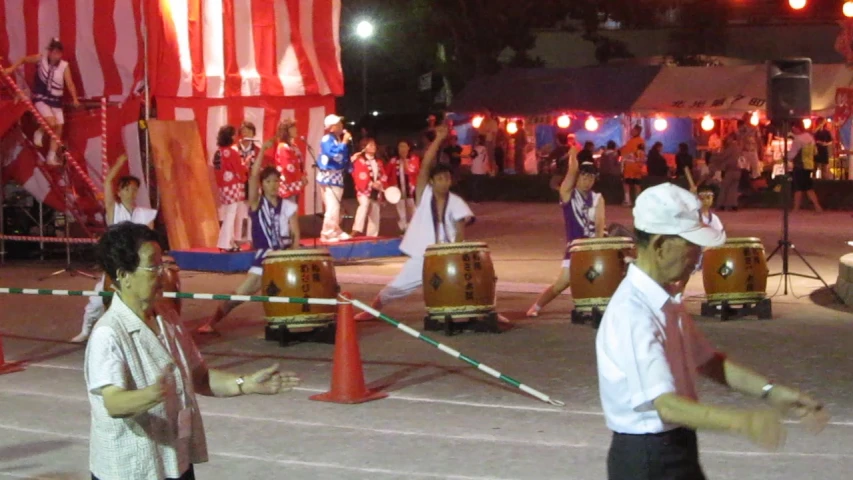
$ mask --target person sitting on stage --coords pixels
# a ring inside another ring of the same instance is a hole
[[[137,196],[141,182],[136,176],[124,176],[118,179],[118,190],[114,189],[115,178],[127,162],[128,157],[122,154],[108,172],[105,178],[104,187],[105,211],[106,215],[105,222],[107,226],[127,221],[132,223],[145,225],[152,229],[157,214],[156,210],[137,206]],[[70,340],[74,343],[83,343],[87,341],[94,325],[104,313],[104,307],[103,296],[90,297],[84,311],[82,328],[80,333]],[[94,289],[99,292],[103,290],[106,277],[104,273],[99,280]]]
[[[603,237],[605,232],[605,202],[602,195],[591,190],[597,179],[597,169],[593,162],[585,162],[578,164],[578,151],[573,147],[569,154],[569,168],[560,187],[560,205],[562,210],[567,242],[560,274],[556,282],[542,292],[537,300],[526,313],[527,317],[536,317],[542,308],[553,300],[570,286],[570,245],[573,240],[585,238]]]
[[[344,181],[343,173],[351,169],[348,143],[352,140],[351,134],[343,129],[342,118],[331,113],[324,120],[326,132],[321,141],[321,153],[317,161],[317,183],[320,187],[325,211],[324,220],[321,233],[321,240],[328,243],[350,239],[349,235],[342,231],[340,226],[341,218],[341,205],[343,193]]]
[[[35,54],[20,59],[8,69],[7,73],[13,71],[23,64],[38,64],[33,89],[33,105],[46,122],[58,139],[62,137],[64,118],[62,107],[62,98],[66,85],[72,98],[72,104],[76,109],[80,105],[68,62],[62,59],[63,55],[63,44],[55,37],[47,47],[47,55],[41,54]],[[50,142],[49,152],[46,158],[47,164],[51,166],[59,166],[56,156],[58,146],[56,141],[52,138]],[[37,146],[41,147],[44,133],[40,127],[34,134],[33,141]]]
[[[399,274],[382,290],[372,303],[373,308],[379,309],[396,299],[404,298],[422,286],[424,255],[428,246],[434,244],[463,242],[465,238],[465,227],[475,221],[473,212],[462,198],[450,192],[452,181],[452,171],[449,165],[435,163],[441,145],[448,136],[449,130],[446,125],[441,125],[435,129],[436,136],[425,153],[418,179],[415,198],[419,200],[412,221],[402,240],[400,250],[409,257],[404,264]],[[356,316],[356,320],[367,320],[373,318],[369,313],[363,312]]]
[[[413,215],[415,208],[415,194],[417,186],[417,181],[421,167],[419,158],[412,150],[411,142],[402,139],[398,144],[397,151],[398,155],[392,158],[386,165],[389,186],[398,186],[403,196],[396,206],[399,218],[398,225],[403,234],[407,230],[409,218]]]
[[[352,174],[357,198],[359,205],[355,216],[352,233],[352,237],[363,235],[365,219],[367,222],[367,237],[378,237],[381,215],[381,208],[379,202],[388,181],[384,164],[380,159],[376,158],[377,145],[374,139],[367,138],[363,150],[357,154],[353,164],[353,170]]]
[[[239,247],[236,243],[236,239],[241,237],[242,222],[239,216],[241,203],[245,201],[247,193],[243,185],[246,178],[247,171],[239,151],[235,146],[234,138],[237,130],[232,126],[227,125],[220,128],[217,135],[217,143],[218,149],[214,155],[213,164],[216,175],[216,181],[219,191],[219,214],[221,225],[217,245],[222,252],[232,252],[239,251]]]
[[[282,198],[289,198],[298,204],[300,196],[308,182],[304,169],[302,154],[296,146],[295,141],[298,137],[297,123],[293,120],[284,120],[278,125],[277,132],[278,144],[275,151],[274,160],[274,167],[279,171],[281,178],[278,195]]]
[[[249,178],[249,205],[252,230],[252,244],[257,250],[251,267],[245,280],[233,294],[238,295],[252,295],[259,291],[262,285],[263,261],[268,251],[298,248],[300,240],[300,232],[297,213],[298,205],[291,200],[279,197],[280,173],[273,167],[266,167],[261,170],[262,162],[255,162]],[[222,321],[229,313],[241,303],[236,301],[223,301],[209,322],[198,329],[199,333],[215,333],[215,325]],[[272,147],[272,140],[263,146],[264,151]]]

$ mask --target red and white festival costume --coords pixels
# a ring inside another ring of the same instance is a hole
[[[388,185],[388,178],[383,162],[371,155],[361,154],[354,160],[352,173],[357,199],[359,204],[353,226],[353,232],[364,232],[364,223],[367,219],[367,236],[375,237],[379,234],[380,214],[380,207],[379,200],[383,194],[371,186],[372,182],[380,181],[384,190]]]
[[[246,188],[244,184],[247,179],[248,173],[238,149],[234,146],[228,147],[220,147],[214,155],[213,162],[219,194],[220,207],[219,214],[221,225],[217,246],[221,249],[229,250],[235,247],[234,239],[241,237],[242,224],[237,222],[240,205],[246,201]]]
[[[302,154],[299,150],[284,142],[280,142],[277,146],[274,158],[274,165],[281,175],[281,180],[279,188],[279,196],[282,198],[289,198],[301,194],[305,186],[303,180],[305,175],[304,171]]]
[[[401,231],[406,231],[408,224],[408,220],[414,214],[415,206],[415,196],[418,176],[420,171],[420,159],[417,155],[411,154],[405,159],[401,160],[397,157],[392,158],[388,163],[386,167],[386,174],[389,180],[388,185],[400,188],[402,195],[402,199],[397,203],[396,207],[398,214],[398,225]]]

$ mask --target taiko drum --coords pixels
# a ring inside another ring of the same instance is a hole
[[[477,315],[491,313],[495,308],[496,277],[488,245],[481,242],[465,242],[461,243],[437,244],[428,246],[424,257],[423,280],[424,298],[428,314],[437,316],[442,315]]]
[[[262,294],[268,296],[333,299],[337,297],[338,286],[332,257],[327,250],[317,249],[273,251],[268,252],[263,262],[262,287]],[[334,321],[336,312],[335,305],[320,305],[289,303],[274,303],[264,302],[265,319],[269,324],[284,325],[291,331],[324,327]]]
[[[766,297],[766,288],[768,272],[763,244],[759,238],[729,238],[723,245],[716,247],[711,247],[704,250],[702,263],[703,281],[707,299],[712,302],[728,301],[733,302],[745,302],[760,301]]]
[[[166,268],[162,273],[162,284],[163,292],[181,292],[180,273],[180,269],[173,257],[165,255],[162,258]],[[161,305],[173,308],[180,316],[181,310],[181,300],[176,298],[160,298]],[[113,291],[113,283],[109,275],[105,275],[103,291]],[[112,297],[104,297],[103,301],[106,308],[110,307]]]
[[[594,308],[604,309],[626,274],[630,259],[636,258],[636,249],[632,239],[628,237],[610,237],[608,238],[578,239],[573,241],[569,244],[570,260],[570,283],[572,296],[576,310],[590,310]]]

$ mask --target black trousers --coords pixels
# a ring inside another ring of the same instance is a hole
[[[706,480],[699,462],[696,432],[685,428],[679,428],[664,433],[654,434],[635,435],[614,433],[607,460],[608,480]]]
[[[168,480],[195,480],[194,471],[193,465],[190,465],[189,469],[185,472],[177,479],[165,479]],[[93,473],[91,476],[91,480],[100,480]]]

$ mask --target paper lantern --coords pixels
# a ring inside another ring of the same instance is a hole
[[[710,115],[706,115],[702,120],[700,125],[703,130],[706,131],[710,131],[714,129],[715,123],[713,119]]]
[[[518,127],[517,123],[514,120],[507,123],[506,130],[508,134],[513,135],[517,133],[518,131]]]
[[[794,10],[800,10],[806,7],[807,0],[789,0],[789,6]]]
[[[845,17],[849,18],[853,17],[853,1],[848,1],[843,4],[842,8],[842,12]]]
[[[758,111],[756,111],[751,114],[750,120],[750,124],[754,126],[758,126],[760,121]]]
[[[808,130],[809,129],[812,127],[812,120],[809,118],[804,118],[802,122],[803,127]]]
[[[480,115],[477,115],[472,118],[472,124],[473,128],[478,129],[480,128],[484,120],[484,116]]]
[[[594,117],[590,116],[585,122],[585,126],[586,130],[591,131],[595,131],[599,128],[599,124],[598,122]]]
[[[564,129],[569,128],[571,121],[570,116],[565,114],[560,116],[557,119],[557,125],[559,128]]]
[[[657,117],[654,121],[653,125],[655,130],[659,132],[665,131],[668,127],[668,123],[666,119],[661,117]]]

